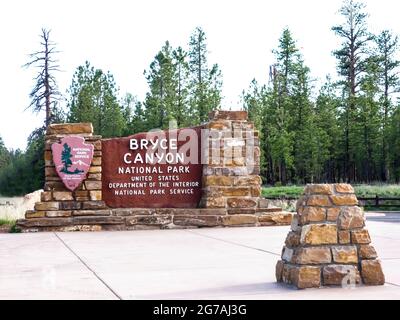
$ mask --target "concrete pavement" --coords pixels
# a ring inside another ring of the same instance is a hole
[[[0,234],[0,299],[400,299],[400,222],[395,219],[386,219],[383,215],[368,214],[370,220],[367,223],[373,242],[382,261],[387,283],[384,287],[359,287],[352,289],[333,288],[304,290],[295,290],[275,282],[275,265],[279,257],[289,227],[210,229],[85,233]]]

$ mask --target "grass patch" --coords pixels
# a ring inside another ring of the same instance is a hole
[[[9,225],[13,222],[10,220],[4,219],[0,219],[0,226],[7,225]]]
[[[21,232],[19,228],[18,228],[16,224],[16,220],[10,220],[2,218],[1,220],[0,218],[0,226],[2,230],[0,230],[0,231],[12,233],[19,233]]]
[[[355,190],[357,197],[374,197],[377,195],[381,197],[400,197],[400,185],[386,185],[383,184],[379,185],[354,185]],[[264,197],[280,198],[287,197],[292,198],[296,198],[300,197],[304,190],[304,186],[281,186],[279,187],[264,187],[262,193]]]
[[[280,187],[264,187],[262,191],[262,195],[265,197],[279,198],[286,197],[294,198],[301,197],[299,196],[303,193],[304,187],[305,186],[282,186]]]

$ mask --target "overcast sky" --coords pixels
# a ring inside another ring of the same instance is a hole
[[[196,26],[202,26],[208,38],[209,62],[219,64],[223,73],[223,109],[238,108],[242,90],[247,88],[253,78],[265,83],[269,65],[274,62],[271,50],[275,48],[283,29],[288,26],[292,31],[303,54],[306,63],[311,69],[313,78],[324,81],[326,74],[336,74],[335,61],[331,53],[339,42],[330,29],[341,20],[337,12],[341,5],[342,0],[281,0],[277,1],[261,0],[145,0],[141,1],[127,0],[56,0],[32,0],[0,1],[0,41],[1,45],[0,76],[0,134],[8,148],[25,148],[28,135],[43,122],[43,114],[36,115],[24,110],[30,103],[29,94],[32,87],[34,71],[21,68],[26,61],[29,53],[39,48],[39,35],[42,27],[52,29],[51,37],[58,44],[60,65],[63,72],[56,75],[62,93],[69,87],[76,67],[88,60],[96,67],[113,73],[121,93],[131,92],[142,100],[148,88],[143,73],[165,41],[169,40],[174,47],[179,46],[187,47],[190,35]],[[400,34],[399,3],[392,0],[365,0],[370,17],[369,22],[371,32],[379,32],[383,29],[388,29]]]

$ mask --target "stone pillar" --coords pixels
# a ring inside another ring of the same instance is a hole
[[[48,127],[45,138],[45,152],[44,156],[45,164],[45,180],[44,191],[41,195],[41,202],[36,203],[33,211],[27,211],[25,217],[27,219],[18,221],[18,226],[22,227],[25,232],[34,231],[40,231],[63,230],[63,227],[71,226],[75,225],[75,229],[93,229],[93,227],[84,227],[84,221],[79,221],[80,217],[96,215],[110,215],[102,199],[102,169],[101,165],[102,151],[101,136],[94,136],[92,124],[86,123],[77,123],[75,124],[53,124]],[[79,136],[85,138],[85,142],[94,145],[94,157],[86,180],[84,180],[79,188],[72,192],[66,188],[57,173],[53,161],[53,157],[51,147],[53,143],[59,143],[61,139],[67,136]]]
[[[325,286],[345,286],[350,284],[383,285],[385,281],[380,262],[377,258],[377,254],[374,248],[370,245],[371,239],[368,231],[365,227],[365,219],[363,211],[358,205],[358,201],[351,186],[347,184],[338,184],[334,185],[307,185],[303,197],[298,201],[297,214],[293,220],[291,230],[288,235],[282,253],[282,260],[277,263],[276,270],[277,281],[293,285],[300,289]]]
[[[268,203],[260,198],[261,194],[260,161],[260,155],[259,132],[254,129],[254,124],[248,120],[248,114],[244,111],[215,111],[210,114],[210,120],[206,125],[208,140],[203,148],[206,161],[203,170],[203,196],[200,206],[204,208],[222,208],[227,210],[228,216],[223,218],[224,226],[247,225],[255,225],[260,223],[259,217],[267,213]],[[272,225],[277,224],[271,220],[272,216],[267,214],[268,218],[263,221]],[[284,218],[290,221],[291,216],[286,214]]]

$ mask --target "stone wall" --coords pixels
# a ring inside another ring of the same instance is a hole
[[[278,208],[270,207],[265,199],[261,199],[260,154],[258,132],[254,130],[254,124],[248,121],[246,112],[217,111],[210,114],[210,121],[204,127],[209,129],[208,149],[203,151],[208,160],[203,169],[203,194],[200,207],[191,209],[148,209],[144,208],[134,209],[109,209],[102,199],[102,141],[100,136],[94,136],[92,124],[56,124],[49,126],[46,136],[45,167],[45,182],[44,191],[41,195],[41,202],[36,203],[34,210],[26,212],[25,219],[18,221],[18,227],[24,232],[51,231],[79,231],[122,230],[209,227],[261,226],[290,225],[293,216]],[[87,178],[77,190],[72,192],[65,188],[54,167],[51,145],[58,142],[65,136],[83,136],[86,143],[93,144],[95,149],[93,161]]]
[[[45,152],[44,156],[45,164],[45,179],[44,192],[41,193],[41,201],[35,204],[34,210],[25,212],[25,220],[18,220],[18,226],[25,232],[34,231],[48,230],[67,227],[74,229],[91,229],[86,222],[91,220],[95,221],[97,216],[107,216],[107,212],[105,204],[102,200],[102,151],[101,136],[94,136],[92,124],[86,123],[78,123],[74,124],[54,124],[49,127],[46,133],[45,140]],[[94,145],[94,157],[87,178],[78,189],[72,192],[66,188],[57,173],[53,161],[51,146],[54,143],[59,143],[62,138],[70,135],[83,137],[86,143]]]
[[[385,281],[380,262],[377,258],[377,252],[371,244],[371,239],[365,224],[365,218],[362,210],[358,205],[358,201],[351,186],[346,184],[338,184],[334,185],[310,185],[306,187],[303,197],[297,203],[297,214],[293,220],[291,230],[288,235],[282,253],[282,260],[277,262],[276,271],[277,281],[293,285],[300,289],[325,286],[343,286],[354,285],[363,283],[367,285],[383,285]]]

